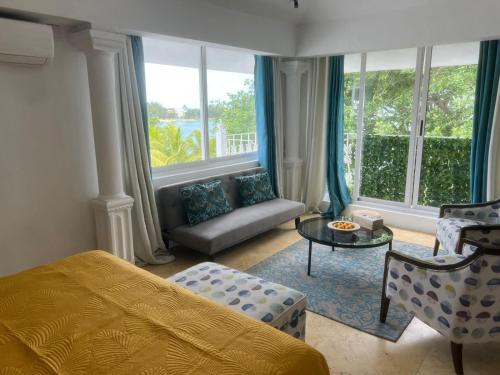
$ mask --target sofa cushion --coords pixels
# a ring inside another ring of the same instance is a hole
[[[253,175],[236,177],[239,188],[240,199],[243,206],[250,206],[263,201],[271,200],[276,198],[272,188],[268,172],[264,172],[262,173],[257,173]]]
[[[208,220],[214,217],[230,212],[232,210],[226,197],[220,180],[215,180],[206,183],[189,185],[181,188],[179,190],[183,205],[190,224],[192,226]]]
[[[246,207],[235,210],[225,215],[217,217],[193,227],[188,225],[183,225],[175,228],[169,234],[170,239],[183,245],[207,254],[212,254],[236,244],[268,230],[278,225],[293,219],[301,215],[305,212],[305,208],[304,204],[283,199],[274,199]]]
[[[222,181],[223,188],[230,205],[234,210],[242,206],[239,197],[238,185],[235,178],[242,175],[250,175],[264,171],[264,168],[253,168],[247,170],[221,175],[193,181],[170,185],[158,188],[157,194],[157,198],[159,209],[159,214],[162,231],[170,233],[176,227],[188,224],[188,220],[182,202],[179,191],[182,187],[196,183],[205,183],[216,179]]]

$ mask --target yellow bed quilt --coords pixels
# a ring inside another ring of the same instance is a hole
[[[91,251],[66,258],[56,262],[0,279],[0,374],[110,374],[139,374],[143,375],[186,374],[329,374],[323,355],[304,343],[271,327],[208,300],[102,251]]]

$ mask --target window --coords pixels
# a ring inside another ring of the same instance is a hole
[[[248,53],[150,38],[144,38],[145,66],[151,160],[153,168],[166,167],[178,164],[253,153],[257,150],[254,93],[254,56]]]
[[[207,48],[207,79],[210,152],[210,157],[219,157],[257,151],[256,136],[256,121],[254,91],[254,56],[249,54],[213,48]]]
[[[348,185],[354,176],[353,199],[387,203],[417,208],[436,207],[444,203],[469,201],[469,163],[479,43],[462,44],[369,53],[347,56],[346,61],[361,60],[359,71],[348,71],[353,64],[345,64],[345,109],[346,149],[352,148],[353,141],[348,138],[356,121],[356,155],[355,170],[352,174],[352,161],[346,161],[347,180]]]
[[[454,45],[438,46],[428,50],[428,57],[431,61],[429,70],[427,74],[428,88],[426,97],[422,99],[425,103],[422,116],[419,161],[420,168],[416,172],[416,178],[420,181],[415,187],[415,197],[419,205],[436,206],[449,202],[460,203],[470,202],[470,171],[469,167],[475,97],[475,93],[479,47],[478,42]]]
[[[345,56],[344,67],[344,152],[344,158],[346,181],[349,189],[352,195],[354,190],[356,150],[356,143],[358,123],[359,97],[361,62],[361,54],[350,55]]]

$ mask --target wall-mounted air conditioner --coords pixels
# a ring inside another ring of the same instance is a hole
[[[44,64],[48,62],[53,58],[54,52],[54,43],[52,27],[45,25],[2,18],[0,18],[0,63],[22,64],[35,66]]]

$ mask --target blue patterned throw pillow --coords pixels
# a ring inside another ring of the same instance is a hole
[[[216,180],[201,184],[195,184],[183,187],[179,189],[181,199],[189,222],[191,226],[195,225],[208,220],[212,218],[233,211],[226,197],[220,180]]]
[[[271,200],[276,198],[271,185],[268,172],[264,172],[262,173],[258,173],[253,175],[236,177],[239,187],[240,198],[243,206],[250,206],[263,201]]]

